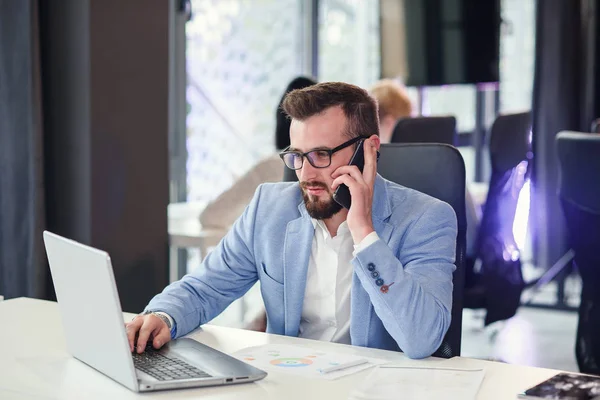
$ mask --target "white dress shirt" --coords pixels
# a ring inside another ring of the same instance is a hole
[[[350,335],[350,313],[351,303],[350,299],[353,273],[353,268],[351,261],[355,254],[378,240],[377,234],[373,232],[363,239],[359,245],[354,246],[352,237],[345,220],[339,227],[336,236],[332,237],[323,221],[312,219],[315,230],[307,273],[306,287],[299,329],[299,337],[347,344],[351,344]]]

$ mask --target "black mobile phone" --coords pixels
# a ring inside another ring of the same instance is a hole
[[[351,203],[351,196],[349,188],[345,184],[341,184],[335,191],[333,195],[333,199],[339,204],[347,209],[350,209]],[[358,144],[349,164],[357,166],[360,172],[363,173],[364,163],[364,152],[363,148],[364,140],[361,140]]]

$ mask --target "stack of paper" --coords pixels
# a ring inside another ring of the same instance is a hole
[[[384,366],[376,367],[350,395],[350,400],[386,400],[390,399],[417,400],[443,399],[448,400],[465,400],[476,399],[477,393],[484,377],[485,373],[483,369],[459,369],[435,367]]]

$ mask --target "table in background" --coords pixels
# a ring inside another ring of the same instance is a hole
[[[220,229],[210,229],[202,227],[200,220],[200,216],[207,203],[203,202],[186,202],[182,203],[171,203],[168,207],[168,229],[170,250],[169,271],[170,282],[174,282],[186,274],[187,266],[186,252],[180,252],[180,250],[188,248],[196,248],[200,250],[201,258],[204,258],[210,248],[216,246],[227,231]]]

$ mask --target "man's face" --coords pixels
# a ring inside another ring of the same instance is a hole
[[[331,176],[334,171],[341,166],[348,164],[354,151],[355,146],[349,146],[333,154],[331,158],[331,166],[324,168],[314,168],[305,157],[302,169],[296,171],[307,210],[310,216],[316,219],[328,219],[343,208],[333,198],[331,187],[333,180]],[[346,118],[341,107],[331,107],[320,114],[310,117],[304,121],[292,120],[290,130],[291,150],[306,152],[321,149],[332,149],[350,139],[344,133],[346,126]]]

